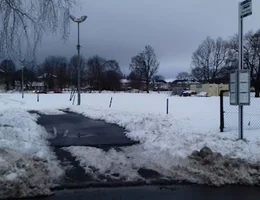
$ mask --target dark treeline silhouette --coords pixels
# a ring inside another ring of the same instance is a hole
[[[144,51],[133,57],[130,64],[131,73],[127,76],[123,75],[118,62],[112,59],[108,60],[98,55],[96,55],[87,59],[82,56],[81,55],[79,64],[81,77],[81,88],[84,90],[98,90],[96,91],[108,90],[115,91],[128,89],[128,88],[145,90],[149,93],[149,84],[160,76],[156,76],[159,66],[154,50],[151,46],[146,46]],[[41,83],[44,90],[62,90],[66,88],[70,89],[77,87],[78,73],[78,58],[76,55],[68,59],[66,57],[58,56],[49,56],[41,63],[37,65],[30,63],[23,62],[23,71],[22,69],[22,65],[19,61],[18,64],[9,59],[2,60],[0,64],[0,69],[1,71],[0,76],[1,84],[4,84],[6,90],[17,89],[21,88],[22,71],[23,73],[25,89],[29,90],[33,88],[34,83]],[[122,80],[127,80],[128,85],[122,85]]]

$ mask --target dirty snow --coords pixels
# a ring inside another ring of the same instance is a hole
[[[176,157],[171,153],[166,151],[163,152],[159,151],[150,152],[141,145],[136,146],[119,148],[106,151],[97,148],[89,147],[68,147],[63,149],[68,151],[79,161],[81,166],[85,169],[86,173],[93,176],[98,180],[100,175],[104,175],[110,179],[115,180],[119,179],[126,181],[132,181],[145,180],[139,173],[139,169],[146,169],[155,171],[160,173],[160,177],[151,178],[145,181],[159,180],[157,179],[168,180],[183,181],[192,183],[203,184],[218,186],[229,184],[260,185],[260,164],[250,164],[240,159],[232,159],[227,156],[223,156],[219,153],[212,152],[209,148],[205,147],[199,151],[195,151],[188,157],[184,159]]]
[[[51,194],[50,188],[52,187],[54,182],[63,174],[63,170],[60,167],[53,152],[52,152],[46,139],[47,135],[46,131],[36,123],[37,118],[36,114],[31,115],[23,109],[24,103],[15,99],[3,98],[1,95],[0,107],[1,105],[0,114],[0,175],[1,173],[0,182],[0,198],[15,197],[26,197],[30,196]]]
[[[162,151],[149,148],[141,144],[133,146],[120,148],[116,149],[111,149],[107,151],[100,149],[92,147],[67,147],[62,149],[69,151],[73,156],[75,156],[85,170],[87,174],[92,174],[92,176],[103,174],[115,179],[114,174],[119,174],[119,178],[129,181],[135,181],[143,178],[138,174],[138,169],[142,168],[146,169],[150,169],[158,172],[162,175],[166,177],[171,177],[172,173],[172,168],[177,166],[184,165],[187,161],[178,157],[173,154],[168,150],[164,150]],[[93,167],[95,169],[93,172]]]

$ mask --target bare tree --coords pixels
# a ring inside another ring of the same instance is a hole
[[[91,58],[87,61],[87,79],[90,86],[94,89],[101,91],[102,89],[102,81],[104,77],[105,67],[106,60],[103,58],[97,55]]]
[[[216,79],[221,78],[227,74],[225,74],[226,70],[228,54],[228,43],[221,38],[218,38],[216,41],[209,37],[207,37],[193,54],[192,59],[192,64],[193,66],[192,71],[192,75],[197,79],[201,81],[208,82],[214,82]]]
[[[6,88],[7,91],[11,89],[11,86],[14,86],[15,77],[14,77],[16,69],[16,67],[13,61],[11,60],[3,60],[0,65],[0,68],[2,72],[3,70],[4,80],[4,81]]]
[[[69,16],[70,8],[75,4],[75,0],[7,0],[0,0],[0,18],[2,23],[0,27],[0,53],[3,57],[10,56],[23,57],[27,54],[34,55],[34,54],[43,34],[48,31],[55,32],[60,30],[62,34],[62,38],[66,38],[68,35]]]
[[[133,71],[127,76],[127,80],[131,81],[130,82],[130,86],[132,89],[136,89],[140,90],[142,86],[142,82],[143,82],[142,76]]]
[[[66,57],[58,56],[57,57],[53,57],[53,61],[56,63],[54,71],[54,75],[56,76],[57,83],[56,87],[60,89],[61,90],[69,85],[68,68],[68,62]]]
[[[162,81],[166,79],[161,75],[156,75],[154,76],[153,76],[152,80],[155,81]]]
[[[238,50],[239,52],[239,41],[238,34],[235,34],[235,35],[229,38],[228,45],[228,55],[226,65],[227,63],[227,67],[226,67],[229,72],[233,70],[238,69],[239,62],[238,60],[239,54]]]
[[[120,82],[122,78],[122,73],[114,70],[109,70],[105,72],[104,78],[103,82],[104,81],[103,89],[106,90],[117,91],[121,89],[121,82]]]
[[[146,90],[148,94],[149,92],[149,85],[153,77],[158,71],[159,67],[159,63],[156,57],[156,55],[153,48],[150,46],[145,46],[145,50],[137,55],[131,58],[130,70],[133,71],[137,74],[138,74],[145,80],[146,84]]]
[[[120,82],[123,77],[123,75],[121,71],[120,67],[117,61],[113,60],[109,60],[105,62],[105,68],[104,85],[103,89],[108,90],[116,91],[121,89],[121,82]]]
[[[25,85],[26,89],[29,89],[30,85],[31,87],[34,81],[37,81],[37,79],[35,71],[29,66],[25,64],[23,70],[23,72],[22,71],[22,69],[19,69],[16,71],[14,76],[15,80],[16,81],[20,82],[20,88],[22,88],[22,80],[21,82],[22,72],[23,73],[24,81],[24,87]]]
[[[88,60],[87,65],[87,79],[89,83],[89,84],[92,88],[100,91],[104,89],[109,90],[118,90],[120,87],[120,80],[122,77],[122,73],[119,66],[118,62],[114,60],[107,60],[97,55]]]
[[[176,79],[181,80],[187,80],[191,78],[191,75],[187,72],[181,72],[177,74]]]
[[[244,44],[243,48],[244,52],[244,64],[243,68],[245,69],[249,69],[250,70],[251,82],[255,90],[255,97],[259,97],[260,95],[260,30],[256,31],[257,32],[250,31],[246,34],[245,35],[244,40]],[[228,60],[229,66],[231,70],[238,69],[238,65],[239,53],[238,55],[239,47],[239,41],[238,36],[237,34],[230,38],[229,45],[229,56]]]
[[[70,82],[70,85],[76,87],[77,85],[78,67],[78,57],[79,56],[75,55],[71,57],[69,64],[69,69],[68,74]],[[80,75],[81,82],[80,80],[81,86],[82,86],[86,84],[86,82],[87,76],[86,78],[87,63],[86,59],[82,56],[80,56],[80,60],[79,64],[80,68]]]
[[[258,32],[250,32],[245,35],[245,41],[244,52],[245,50],[244,59],[245,67],[250,70],[251,77],[251,81],[253,86],[255,90],[255,97],[260,97],[260,30],[256,31]]]

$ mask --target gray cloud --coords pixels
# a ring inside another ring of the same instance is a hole
[[[77,16],[85,14],[88,15],[88,20],[81,25],[81,33],[82,55],[88,57],[97,54],[108,59],[114,59],[118,60],[123,71],[127,73],[129,64],[131,57],[139,52],[148,44],[153,46],[161,64],[159,73],[168,78],[173,78],[178,72],[190,69],[191,57],[192,53],[206,36],[210,36],[214,38],[219,36],[227,38],[237,32],[238,14],[238,0],[165,0],[161,1],[157,0],[99,0],[81,0],[78,7],[73,10],[73,14]],[[69,57],[77,52],[75,47],[77,34],[76,24],[71,23],[71,34],[67,42],[63,43],[58,36],[45,36],[38,54],[39,60],[43,60],[48,55],[64,55]],[[257,8],[260,8],[260,1],[256,0],[253,3],[253,15],[245,19],[245,31],[260,28],[260,12],[257,14]]]

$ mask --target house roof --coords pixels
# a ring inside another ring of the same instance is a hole
[[[43,87],[44,86],[44,82],[33,82],[32,85],[34,87]]]
[[[166,79],[164,80],[168,83],[174,82],[176,79],[174,78],[172,79]]]
[[[52,74],[44,73],[44,74],[38,77],[38,79],[47,78],[45,77],[52,76],[53,78],[57,78],[57,76]]]
[[[155,83],[166,83],[164,84],[168,83],[164,80],[155,80]]]
[[[126,79],[121,79],[120,82],[123,83],[129,83],[130,81]]]
[[[175,84],[199,84],[199,82],[195,80],[176,80],[171,83]]]

